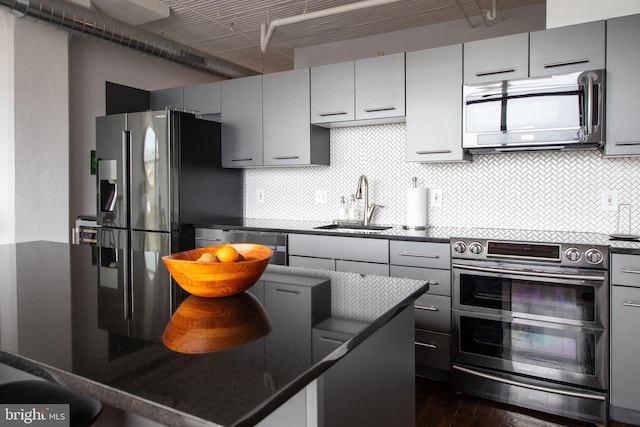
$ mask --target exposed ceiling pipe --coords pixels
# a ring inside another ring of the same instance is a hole
[[[52,24],[73,33],[77,33],[108,41],[193,68],[227,78],[236,78],[258,74],[257,72],[214,56],[206,54],[146,31],[137,28],[78,5],[62,0],[0,0],[0,9],[8,12],[20,18],[29,17],[41,22]]]
[[[343,13],[360,10],[371,7],[393,3],[397,2],[402,0],[365,0],[363,1],[342,5],[326,9],[274,20],[268,23],[261,24],[261,39],[260,46],[263,53],[267,51],[271,39],[276,28],[281,26],[293,24]]]

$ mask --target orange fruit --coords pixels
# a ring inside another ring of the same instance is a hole
[[[234,247],[230,246],[223,246],[217,250],[216,255],[217,259],[221,262],[225,263],[230,262],[235,262],[239,259],[240,255]]]
[[[203,253],[197,260],[197,261],[204,262],[215,262],[217,261],[215,256],[213,254],[209,253]]]

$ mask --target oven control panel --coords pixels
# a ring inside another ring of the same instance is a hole
[[[451,238],[451,258],[481,260],[513,260],[544,263],[565,266],[604,269],[608,268],[608,246],[596,245],[515,241],[480,239],[458,238]]]

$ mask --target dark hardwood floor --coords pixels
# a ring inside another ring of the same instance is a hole
[[[462,427],[466,426],[483,427],[594,427],[595,424],[588,423],[542,413],[466,395],[459,395],[451,391],[449,384],[416,377],[416,427]],[[628,424],[612,422],[607,425],[613,427],[634,427]]]

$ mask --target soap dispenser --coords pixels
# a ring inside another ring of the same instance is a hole
[[[344,220],[348,219],[348,211],[346,203],[345,198],[344,196],[341,196],[338,211],[338,220]]]
[[[356,199],[354,194],[352,194],[350,203],[348,211],[348,219],[351,220],[359,220],[360,218],[360,214],[358,205],[358,201]]]

